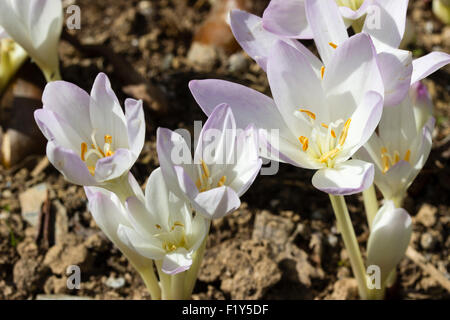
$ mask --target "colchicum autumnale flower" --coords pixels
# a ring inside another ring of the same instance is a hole
[[[214,219],[222,217],[236,210],[240,205],[240,197],[248,190],[260,170],[262,163],[258,153],[257,135],[253,127],[249,126],[243,131],[237,132],[235,119],[230,107],[222,104],[211,110],[210,116],[202,129],[193,159],[190,150],[182,136],[167,129],[159,128],[157,135],[157,149],[162,171],[169,188],[180,197],[189,200],[196,212],[203,215],[208,219]]]
[[[412,54],[408,51],[398,49],[405,31],[406,15],[408,0],[393,1],[389,0],[362,1],[338,1],[338,5],[334,0],[272,0],[262,19],[246,12],[234,10],[230,15],[232,30],[237,40],[246,52],[257,61],[264,70],[269,48],[275,42],[277,38],[290,44],[305,54],[303,47],[293,43],[292,38],[302,39],[309,38],[314,38],[325,68],[335,48],[348,38],[344,17],[349,19],[353,16],[361,22],[361,30],[371,36],[378,54],[377,59],[385,89],[385,106],[397,106],[406,96],[410,85],[424,78],[450,62],[450,55],[440,52],[433,52],[412,62]],[[371,17],[364,19],[365,13],[374,11]],[[359,8],[358,10],[352,12],[352,8]]]
[[[357,154],[357,158],[375,163],[375,175],[374,182],[381,191],[385,199],[393,200],[398,207],[400,207],[408,189],[424,165],[430,153],[432,142],[432,133],[434,128],[435,120],[432,114],[432,103],[426,87],[419,82],[411,87],[409,94],[399,106],[385,109],[382,116],[377,133],[372,136],[364,147]]]
[[[21,46],[36,63],[43,72],[47,81],[60,80],[58,50],[58,46],[63,24],[63,13],[61,0],[2,0],[0,3],[0,26],[4,28],[11,38]]]
[[[373,165],[359,160],[349,160],[352,156],[370,137],[378,124],[382,111],[384,90],[375,57],[375,51],[369,37],[364,34],[359,34],[342,43],[331,58],[326,69],[317,69],[306,56],[291,46],[281,41],[276,42],[268,57],[267,70],[269,82],[275,101],[251,89],[225,81],[217,80],[191,81],[190,86],[191,92],[206,114],[211,114],[214,106],[221,102],[227,102],[237,116],[237,127],[243,127],[253,122],[260,132],[259,138],[261,147],[267,151],[267,158],[304,168],[318,170],[313,178],[313,186],[332,195],[345,195],[357,193],[370,186],[373,180]],[[279,129],[278,147],[272,144],[273,139],[269,136],[272,129]]]
[[[121,187],[128,186],[126,175],[138,157],[143,147],[145,138],[145,122],[142,102],[131,99],[125,101],[125,115],[111,87],[110,81],[105,74],[100,73],[95,80],[90,97],[87,92],[68,82],[58,81],[47,84],[43,94],[43,108],[35,111],[35,119],[44,136],[48,139],[47,154],[49,160],[64,176],[70,182],[85,186],[100,186],[111,189],[118,194],[122,201],[134,193],[129,190],[116,190],[113,182],[125,177],[124,184],[120,183]]]

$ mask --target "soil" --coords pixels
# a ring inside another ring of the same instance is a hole
[[[310,183],[312,172],[281,164],[277,176],[260,176],[243,198],[241,208],[230,216],[213,222],[205,256],[192,299],[354,299],[357,295],[347,255],[337,228],[328,197],[314,189]],[[40,155],[31,155],[10,169],[0,168],[0,299],[42,299],[49,295],[67,295],[97,299],[148,299],[149,295],[140,277],[96,225],[86,207],[86,198],[82,188],[69,183]],[[67,32],[85,45],[97,45],[107,48],[126,61],[145,79],[165,95],[168,108],[168,114],[159,113],[149,106],[146,110],[147,139],[143,152],[132,171],[143,187],[151,171],[158,166],[155,142],[157,126],[193,130],[194,121],[207,119],[190,94],[187,84],[191,79],[218,78],[238,82],[270,95],[266,75],[248,56],[225,45],[189,53],[196,32],[207,18],[213,4],[205,0],[158,0],[146,1],[128,0],[104,1],[76,0],[63,3],[80,5],[82,17],[81,29]],[[448,66],[425,80],[433,99],[438,126],[433,134],[435,143],[428,162],[410,189],[405,207],[414,217],[414,229],[411,245],[449,281],[450,217],[450,145],[449,70]],[[61,41],[60,50],[63,78],[89,91],[98,72],[107,73],[121,102],[128,96],[120,67],[104,57],[89,54],[65,41]],[[450,26],[444,26],[431,14],[431,3],[426,1],[410,1],[409,16],[416,33],[416,41],[407,47],[418,57],[434,50],[450,52]],[[389,299],[449,299],[449,292],[411,260],[405,257],[399,265],[397,285],[389,293]],[[365,248],[369,234],[360,195],[346,198],[361,248]],[[78,265],[81,269],[81,290],[68,290],[66,270],[69,265]],[[252,7],[256,13],[262,9]],[[45,152],[44,143],[40,151]]]

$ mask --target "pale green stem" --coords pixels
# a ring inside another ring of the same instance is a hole
[[[108,190],[116,194],[122,203],[125,203],[128,197],[135,196],[135,193],[132,188],[129,182],[129,174],[127,171],[125,174],[118,178],[113,180],[108,181],[103,187]]]
[[[19,46],[10,39],[2,39],[0,42],[0,96],[11,80],[26,60],[28,56],[26,52]]]
[[[156,268],[157,266],[158,273],[160,280],[161,291],[162,293],[161,298],[164,300],[170,300],[171,298],[171,287],[172,289],[171,282],[171,276],[167,274],[162,271],[162,260],[156,260],[155,262]]]
[[[139,273],[143,280],[150,294],[152,300],[160,300],[161,298],[161,290],[159,286],[158,280],[154,271],[153,265],[153,261],[150,266],[143,268],[137,268],[135,265],[135,268]]]
[[[378,211],[378,203],[375,188],[373,183],[369,188],[363,191],[363,197],[365,209],[369,226],[370,230],[372,228],[372,224],[375,217]]]
[[[385,291],[386,288],[384,283],[380,289],[368,289],[367,299],[370,300],[383,300],[385,296]]]
[[[170,299],[173,300],[188,300],[190,297],[190,295],[186,295],[185,290],[185,280],[187,272],[185,271],[171,276],[171,286]]]
[[[47,82],[51,82],[55,81],[62,80],[59,67],[55,70],[50,70],[50,69],[39,66],[39,67],[43,73]]]
[[[185,296],[189,297],[190,298],[194,289],[197,279],[199,271],[204,255],[204,254],[206,247],[208,235],[209,231],[210,223],[209,223],[205,238],[200,246],[195,253],[193,259],[193,263],[189,270],[186,271],[187,273],[185,281]]]
[[[364,264],[354,230],[347,208],[344,197],[342,196],[335,196],[330,194],[329,196],[331,201],[336,218],[338,227],[342,235],[343,241],[349,256],[352,269],[358,284],[359,294],[361,299],[367,299],[367,295],[366,274]]]

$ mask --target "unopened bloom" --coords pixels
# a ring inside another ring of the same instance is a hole
[[[425,86],[419,82],[412,87],[408,96],[400,105],[384,110],[377,133],[372,136],[364,147],[357,153],[357,157],[363,160],[373,162],[375,166],[375,183],[386,199],[394,200],[398,207],[406,195],[407,190],[423,167],[430,153],[432,142],[432,132],[434,128],[435,120],[432,114],[432,103]]]
[[[367,251],[367,265],[380,267],[381,274],[381,283],[383,284],[389,275],[394,269],[403,257],[410,242],[412,230],[412,221],[410,216],[407,211],[401,208],[396,208],[392,201],[387,201],[379,210],[373,222],[373,226],[368,240]]]
[[[235,119],[230,107],[222,104],[217,106],[210,115],[201,132],[193,159],[190,150],[182,136],[168,129],[159,128],[157,135],[157,150],[162,171],[169,186],[178,196],[189,200],[196,212],[203,215],[208,219],[220,218],[236,210],[240,205],[240,197],[246,192],[255,179],[262,165],[262,161],[259,157],[258,150],[257,137],[252,126],[248,126],[245,130],[237,132]]]
[[[59,71],[58,46],[59,40],[62,30],[63,20],[63,16],[61,0],[2,0],[0,3],[0,26],[4,28],[11,38],[20,45],[37,64],[44,73],[48,81],[54,80],[60,78]]]
[[[48,83],[43,94],[43,108],[35,111],[35,119],[44,136],[48,139],[47,154],[49,160],[64,176],[67,180],[78,185],[107,187],[108,182],[123,176],[127,173],[138,157],[143,147],[145,138],[145,122],[142,102],[131,99],[125,101],[125,115],[111,86],[110,82],[105,74],[101,73],[96,78],[90,95],[75,85],[67,82],[59,81]]]
[[[127,255],[131,253],[156,261],[162,261],[162,271],[168,274],[175,274],[188,270],[192,263],[192,255],[200,246],[208,231],[206,220],[199,215],[194,216],[186,203],[178,198],[168,190],[159,167],[150,176],[145,193],[145,198],[139,194],[128,198],[125,204],[121,203],[115,194],[104,189],[94,187],[86,188],[89,201],[89,208],[97,222],[104,230],[120,247]]]
[[[213,107],[218,103],[227,102],[233,110],[239,127],[243,127],[253,122],[260,132],[261,147],[267,150],[268,158],[303,168],[318,170],[313,178],[313,185],[320,190],[335,195],[345,195],[359,192],[370,186],[373,180],[373,166],[369,163],[357,160],[349,160],[352,156],[370,137],[378,124],[382,112],[383,102],[383,89],[373,47],[369,37],[364,34],[359,34],[342,43],[336,50],[327,67],[320,70],[315,69],[304,55],[290,45],[280,41],[273,46],[268,59],[267,70],[270,87],[275,101],[251,89],[225,81],[215,80],[191,81],[190,86],[191,92],[206,114],[211,114]],[[279,138],[275,146],[270,133],[274,129],[279,130]]]

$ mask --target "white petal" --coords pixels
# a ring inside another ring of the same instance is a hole
[[[185,249],[181,248],[174,252],[166,255],[163,260],[162,269],[163,272],[170,275],[174,275],[185,271],[189,269],[192,264],[192,260],[191,253],[187,252]]]
[[[349,195],[361,192],[369,187],[373,183],[374,171],[373,164],[358,160],[350,160],[343,163],[339,164],[334,168],[329,168],[321,169],[314,174],[312,181],[314,187],[326,193],[334,195]]]

